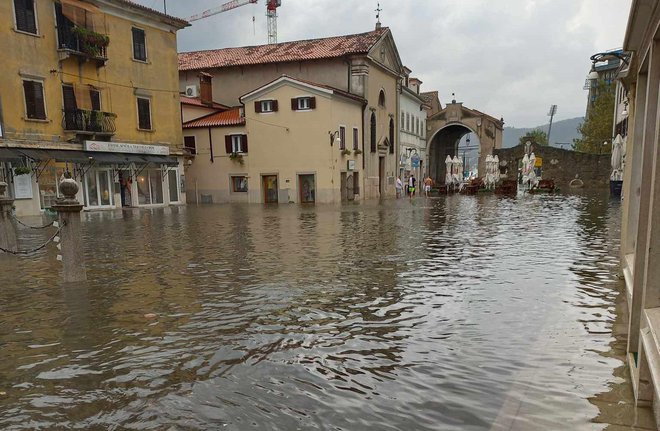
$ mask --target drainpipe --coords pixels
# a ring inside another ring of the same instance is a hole
[[[208,129],[209,142],[210,150],[210,159],[211,163],[214,163],[213,143],[212,134],[212,129],[210,126]]]

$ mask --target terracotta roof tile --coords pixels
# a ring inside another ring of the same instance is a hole
[[[316,39],[296,41],[264,45],[179,53],[179,70],[183,71],[248,65],[332,58],[355,54],[366,54],[373,46],[389,30],[386,26],[376,30],[364,33]]]
[[[226,126],[245,125],[245,118],[240,116],[240,108],[234,108],[229,110],[210,114],[206,116],[193,120],[187,122],[183,124],[183,129],[206,127],[219,127]]]
[[[180,102],[183,104],[202,107],[214,109],[218,109],[225,110],[230,109],[230,107],[214,102],[210,105],[205,104],[201,102],[200,98],[194,98],[182,95],[180,97]]]

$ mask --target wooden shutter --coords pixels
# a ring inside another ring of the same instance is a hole
[[[64,105],[63,107],[65,112],[74,112],[77,108],[76,100],[74,91],[73,86],[69,85],[62,85],[63,97],[63,101]]]
[[[14,0],[16,23],[16,27],[18,30],[35,34],[37,33],[36,26],[36,20],[34,0]]]
[[[248,139],[247,135],[242,135],[242,139],[241,140],[242,142],[241,149],[243,153],[247,153],[248,151]]]
[[[277,100],[273,100],[272,103],[272,111],[274,112],[278,111],[278,102]]]
[[[226,135],[225,138],[225,147],[227,155],[232,153],[232,140],[231,135]]]
[[[356,150],[359,148],[359,143],[358,128],[353,128],[353,149]]]
[[[262,112],[261,105],[261,101],[255,101],[254,104],[255,113],[260,113]]]
[[[133,58],[139,60],[146,61],[146,50],[145,35],[144,30],[136,28],[132,28],[133,44]]]
[[[90,94],[91,104],[92,110],[99,111],[101,111],[101,94],[99,90],[93,89],[89,90]]]
[[[339,131],[340,145],[340,149],[342,150],[346,149],[346,144],[345,127],[341,126],[340,125]]]
[[[376,130],[376,118],[374,113],[373,112],[371,116],[370,127],[370,149],[373,154],[374,152],[375,154],[377,145],[376,141],[377,137]]]
[[[295,111],[298,110],[298,99],[296,98],[292,98],[291,101],[291,109]]]
[[[309,99],[309,103],[310,109],[315,109],[316,107],[316,98],[314,97],[310,97]]]
[[[32,119],[46,119],[42,84],[40,82],[32,81],[23,81],[27,118]]]
[[[143,130],[151,130],[152,128],[151,122],[150,107],[150,100],[143,98],[138,98],[138,110],[139,128]]]

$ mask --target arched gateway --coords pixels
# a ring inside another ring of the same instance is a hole
[[[502,148],[502,135],[504,122],[479,111],[463,107],[462,102],[453,101],[443,109],[432,116],[427,121],[428,138],[427,147],[429,174],[437,183],[441,184],[445,182],[446,165],[445,160],[447,155],[458,156],[458,146],[462,136],[472,132],[478,139],[480,148],[479,153],[478,169],[481,176],[485,171],[485,158],[488,154],[492,154],[493,149]]]

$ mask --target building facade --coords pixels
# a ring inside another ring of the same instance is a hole
[[[363,185],[359,198],[376,198],[396,195],[394,180],[398,170],[397,154],[399,98],[398,90],[403,74],[403,69],[390,29],[378,28],[373,32],[311,40],[288,42],[278,44],[183,53],[179,54],[180,90],[196,92],[199,84],[199,72],[205,72],[213,77],[213,100],[226,105],[236,106],[240,97],[284,75],[303,81],[331,88],[366,100],[358,127],[365,150],[361,160],[361,169]],[[246,120],[249,125],[251,113],[246,105]],[[326,135],[329,130],[322,130]]]
[[[401,88],[399,122],[399,170],[398,174],[405,185],[411,173],[419,180],[427,173],[428,161],[426,150],[426,117],[428,106],[420,94],[421,80],[408,77],[409,69],[406,68],[406,75]]]
[[[328,86],[283,76],[240,97],[243,106],[209,114],[184,123],[184,138],[189,148],[194,148],[195,158],[187,168],[189,202],[210,203],[242,202],[251,203],[335,203],[359,199],[364,185],[363,153],[366,149],[362,136],[362,114],[367,100]],[[188,107],[184,106],[184,115],[191,115]]]
[[[621,265],[625,281],[629,318],[627,352],[631,378],[637,404],[653,404],[656,421],[660,423],[660,283],[660,220],[660,140],[657,130],[660,125],[658,121],[660,78],[660,4],[654,0],[634,0],[632,5],[623,46],[624,51],[632,55],[626,68],[620,75],[621,83],[627,91],[628,126],[625,156],[621,237]]]
[[[79,199],[86,209],[117,208],[123,206],[154,206],[185,202],[182,137],[178,85],[176,31],[189,24],[184,21],[125,0],[5,0],[0,3],[0,35],[6,47],[3,56],[4,73],[0,81],[0,180],[6,181],[18,215],[35,215],[49,209],[58,197],[58,183],[64,170],[69,170],[81,185]]]

